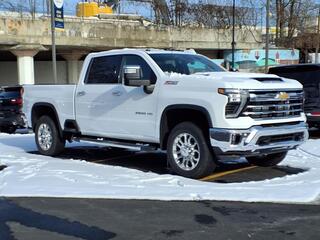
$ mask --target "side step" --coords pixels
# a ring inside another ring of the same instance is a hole
[[[119,141],[109,140],[102,138],[96,138],[80,137],[75,137],[71,140],[79,142],[83,142],[95,144],[103,146],[114,147],[128,149],[140,151],[153,151],[157,149],[157,147],[149,144],[136,143],[124,142]]]

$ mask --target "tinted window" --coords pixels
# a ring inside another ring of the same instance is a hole
[[[278,76],[287,78],[294,79],[300,82],[303,86],[305,94],[305,106],[310,108],[310,104],[314,104],[318,105],[319,96],[320,96],[319,92],[320,84],[320,70],[319,65],[293,65],[291,66],[287,66],[270,68],[269,73],[278,75]]]
[[[86,79],[85,83],[90,84],[114,84],[119,83],[119,73],[121,62],[121,56],[105,56],[103,57],[99,57],[92,59],[90,66],[90,69]]]
[[[289,78],[297,80],[305,86],[306,85],[315,84],[319,84],[320,80],[320,67],[317,65],[302,65],[298,66],[292,65],[294,66],[287,66],[270,68],[269,71],[270,74],[275,74],[281,77]]]
[[[151,81],[151,84],[155,84],[156,80],[156,76],[153,71],[149,65],[142,57],[135,55],[125,55],[123,64],[124,66],[133,65],[138,65],[141,67],[142,75],[142,79]]]
[[[225,70],[214,63],[208,59],[200,55],[184,54],[149,54],[153,59],[164,72],[173,72],[177,73],[190,75],[199,72],[221,72]]]
[[[21,88],[0,88],[0,98],[15,98],[20,97],[20,92]]]
[[[273,67],[269,69],[269,73],[274,74],[289,73],[306,72],[313,72],[320,71],[320,65],[304,64],[306,65],[301,64],[303,65],[291,65],[287,66]]]

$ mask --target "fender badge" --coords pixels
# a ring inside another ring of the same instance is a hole
[[[166,85],[177,85],[179,81],[167,81],[163,84]]]

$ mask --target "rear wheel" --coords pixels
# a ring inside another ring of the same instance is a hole
[[[200,128],[194,124],[190,122],[184,122],[177,125],[171,132],[168,139],[167,153],[168,157],[168,161],[171,168],[174,172],[182,176],[195,179],[203,177],[213,172],[216,166],[213,160],[213,157],[209,149],[208,144],[204,135]]]
[[[64,149],[65,144],[65,140],[61,138],[57,127],[54,121],[48,116],[42,116],[38,121],[36,125],[35,132],[35,138],[38,149],[39,152],[44,155],[53,156],[57,155],[63,151]]]
[[[278,164],[282,161],[283,161],[287,154],[287,152],[283,152],[279,153],[271,154],[260,156],[252,157],[248,157],[246,158],[249,163],[255,165],[263,167],[269,167],[274,166]]]

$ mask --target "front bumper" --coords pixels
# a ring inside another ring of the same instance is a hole
[[[278,126],[277,125],[271,126],[254,126],[248,129],[232,129],[210,128],[210,142],[216,154],[221,155],[236,155],[247,156],[286,151],[295,148],[307,140],[309,136],[307,124],[303,122]]]

